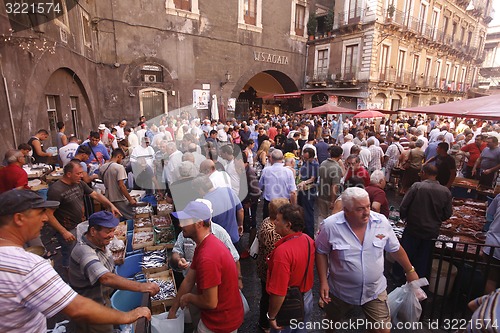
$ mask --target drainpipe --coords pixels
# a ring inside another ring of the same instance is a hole
[[[0,54],[0,70],[3,81],[5,94],[6,94],[7,108],[8,106],[9,115],[11,126],[14,143],[14,147],[17,149],[18,146],[17,141],[17,137],[16,139],[14,124],[12,110],[7,82],[6,78],[4,74],[2,61],[2,57]]]

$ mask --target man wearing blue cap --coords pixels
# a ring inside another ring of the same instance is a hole
[[[81,241],[76,245],[71,254],[69,274],[70,285],[80,294],[104,305],[109,304],[109,296],[112,289],[118,289],[148,293],[153,296],[159,292],[159,286],[155,283],[141,283],[129,280],[114,274],[114,262],[110,250],[106,248],[114,237],[114,232],[119,221],[111,212],[105,211],[100,211],[89,216],[89,225],[88,230],[82,237]],[[76,323],[78,333],[85,332],[98,332],[109,333],[113,331],[113,325],[95,325],[87,323]]]
[[[193,239],[197,245],[190,268],[178,291],[176,299],[169,312],[169,318],[174,318],[179,307],[183,307],[192,304],[201,310],[201,319],[197,327],[197,332],[201,333],[220,332],[236,332],[243,321],[244,316],[242,299],[239,292],[237,267],[230,252],[226,246],[210,232],[211,212],[208,206],[204,202],[191,201],[183,211],[172,213],[175,217],[179,219],[182,230],[183,236]],[[196,282],[197,293],[191,293]]]
[[[61,312],[76,320],[91,322],[98,324],[126,324],[131,323],[142,317],[150,318],[150,311],[146,308],[138,308],[126,313],[105,307],[79,295],[66,284],[48,262],[41,257],[25,251],[22,246],[27,242],[39,236],[42,225],[48,221],[47,210],[59,207],[59,201],[46,201],[35,193],[27,190],[14,189],[0,194],[0,258],[0,317],[0,332],[22,333],[31,332],[47,332],[46,319],[51,317]]]

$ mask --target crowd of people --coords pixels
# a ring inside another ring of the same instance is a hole
[[[64,123],[58,123],[57,155],[47,152],[44,145],[49,133],[41,129],[20,147],[7,151],[0,175],[0,251],[14,254],[29,264],[14,271],[8,262],[0,264],[0,280],[13,281],[9,286],[22,289],[23,273],[35,279],[40,266],[46,271],[39,289],[31,289],[17,298],[0,297],[5,304],[15,309],[10,315],[19,319],[0,324],[9,331],[29,332],[28,324],[43,328],[43,317],[62,311],[77,319],[88,317],[65,310],[76,301],[87,302],[86,297],[100,304],[108,304],[110,289],[122,289],[157,294],[158,286],[128,281],[114,274],[114,265],[106,248],[119,221],[133,218],[136,199],[129,192],[135,188],[174,205],[173,219],[178,235],[170,263],[183,272],[183,280],[168,316],[175,317],[178,308],[188,306],[198,332],[235,332],[243,321],[243,305],[238,290],[243,288],[239,261],[249,256],[249,247],[258,239],[257,272],[262,284],[258,327],[264,331],[304,332],[280,321],[280,309],[290,286],[298,286],[304,298],[305,321],[310,320],[312,308],[312,286],[315,266],[320,280],[320,302],[328,319],[339,322],[352,306],[361,306],[368,320],[375,323],[390,323],[384,269],[384,251],[391,253],[396,262],[393,273],[396,278],[409,281],[429,276],[429,255],[440,226],[452,213],[450,189],[457,175],[476,180],[484,187],[494,188],[500,166],[500,125],[485,121],[408,116],[378,121],[351,118],[289,115],[261,115],[243,121],[231,120],[224,122],[193,117],[185,113],[175,117],[166,115],[149,121],[142,117],[134,128],[124,119],[114,124],[101,124],[84,139],[66,135]],[[63,169],[62,178],[49,186],[46,202],[29,191],[27,175],[22,166],[28,163],[59,164]],[[16,248],[35,244],[42,245],[39,229],[44,222],[43,234],[50,239],[54,235],[61,246],[62,268],[58,275],[43,261]],[[77,332],[111,332],[112,325],[136,320],[140,316],[151,316],[145,308],[119,318],[116,310],[108,316],[76,323]],[[400,244],[388,222],[389,206],[386,191],[391,189],[403,196],[401,215],[407,224]],[[50,303],[32,304],[30,298],[45,297],[45,278],[57,281],[61,291]],[[87,232],[78,240],[77,225],[86,219],[90,222]],[[21,313],[37,319],[33,323],[19,322]],[[95,200],[109,211],[93,212]],[[493,235],[491,245],[500,245],[500,235]],[[106,189],[103,193],[92,184],[101,181]],[[492,232],[498,229],[500,217],[492,223]],[[249,233],[248,242],[241,241],[244,231]],[[1,297],[15,289],[0,289]],[[389,332],[389,326],[383,324],[380,332]],[[26,225],[34,225],[32,232],[25,232]],[[69,282],[70,288],[58,276]]]

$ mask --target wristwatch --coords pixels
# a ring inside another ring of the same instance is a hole
[[[267,314],[266,312],[267,319],[270,321],[274,321],[277,319],[275,317],[273,318],[270,317],[268,312]]]

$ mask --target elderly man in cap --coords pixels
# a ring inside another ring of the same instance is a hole
[[[184,307],[191,304],[199,308],[201,312],[201,319],[197,327],[197,332],[201,333],[220,332],[236,332],[243,321],[243,305],[238,286],[238,273],[236,264],[228,248],[215,236],[211,232],[211,215],[210,208],[203,202],[191,201],[184,210],[172,213],[180,222],[183,236],[190,238],[196,243],[196,247],[190,268],[178,291],[176,299],[169,312],[169,318],[174,318],[179,307]],[[191,292],[196,282],[197,293]]]
[[[146,308],[138,308],[126,313],[105,307],[79,295],[65,283],[46,260],[34,254],[26,252],[23,248],[24,244],[40,235],[40,230],[48,218],[46,213],[47,209],[53,209],[59,207],[59,201],[46,201],[35,193],[27,190],[14,189],[0,195],[0,255],[2,259],[0,263],[0,324],[0,332],[22,333],[31,332],[47,332],[46,318],[52,317],[61,311],[73,319],[98,324],[124,324],[131,323],[142,317],[150,318],[150,311]]]
[[[159,286],[155,283],[143,283],[132,281],[114,274],[114,261],[110,251],[106,246],[113,240],[115,228],[120,222],[111,212],[101,211],[91,215],[89,218],[89,225],[88,230],[82,237],[81,241],[76,245],[71,254],[69,277],[70,284],[78,293],[95,301],[100,304],[109,305],[109,296],[112,289],[118,289],[148,293],[153,296],[159,292]],[[97,325],[81,322],[83,323],[76,323],[77,332],[101,332],[110,333],[114,330],[112,325]]]

